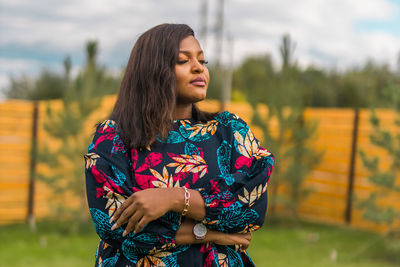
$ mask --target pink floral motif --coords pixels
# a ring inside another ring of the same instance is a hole
[[[122,141],[119,137],[120,136],[115,135],[114,138],[115,139],[117,139],[112,141],[115,141],[111,150],[111,155],[109,156],[111,156],[116,152],[125,153],[126,151],[125,147]]]
[[[244,156],[239,156],[236,161],[235,163],[235,167],[236,169],[240,169],[244,166],[246,166],[250,168],[252,163],[252,159]]]
[[[150,188],[154,188],[155,187],[152,183],[152,182],[157,180],[156,176],[143,174],[137,173],[135,173],[134,176],[135,176],[135,180],[137,184],[138,187],[143,190],[144,189]]]
[[[152,168],[162,162],[162,158],[163,158],[162,154],[158,152],[152,152],[145,158],[144,162],[141,166],[136,169],[136,172],[142,172],[150,168]]]
[[[115,190],[116,191],[121,194],[124,194],[124,190],[119,186],[115,184],[115,182],[106,175],[102,170],[98,170],[96,166],[92,166],[92,171],[93,177],[94,177],[96,182],[103,185],[104,187],[104,185]]]
[[[97,132],[100,133],[112,133],[116,132],[115,127],[114,129],[115,123],[115,122],[111,120],[107,120],[105,121],[100,125],[103,125],[103,127],[99,127]],[[110,124],[114,127],[109,126]]]
[[[218,182],[216,181],[211,180],[210,182],[211,184],[211,190],[212,194],[217,194],[221,192],[219,188]]]
[[[174,182],[179,181],[186,180],[187,178],[190,174],[191,173],[185,172],[181,172],[174,174],[173,179]]]
[[[199,173],[193,173],[192,180],[192,184],[194,184],[200,177]]]
[[[105,195],[105,192],[103,188],[96,188],[96,198],[99,198]]]
[[[212,247],[212,245],[208,243],[206,243],[201,246],[200,251],[206,255],[206,257],[204,263],[204,267],[211,267],[213,262],[214,262],[215,258]]]

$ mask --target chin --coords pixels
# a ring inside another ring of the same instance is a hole
[[[197,101],[195,102],[198,102],[206,99],[206,94],[202,94],[202,95],[197,96]]]

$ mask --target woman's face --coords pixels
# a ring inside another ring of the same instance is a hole
[[[209,83],[209,73],[207,68],[205,65],[206,63],[203,52],[198,41],[193,36],[189,36],[184,39],[180,43],[178,60],[175,66],[176,85],[177,93],[177,100],[178,104],[188,104],[197,102],[205,99],[208,85]]]

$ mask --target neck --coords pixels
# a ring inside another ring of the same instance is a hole
[[[192,104],[177,104],[175,108],[174,120],[175,119],[182,119],[191,118],[192,116]]]

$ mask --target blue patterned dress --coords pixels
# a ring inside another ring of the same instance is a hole
[[[101,239],[96,254],[95,266],[236,266],[254,266],[247,253],[236,250],[234,246],[224,246],[211,243],[187,245],[175,245],[175,235],[180,226],[180,214],[170,211],[158,219],[149,223],[141,232],[135,234],[132,232],[123,238],[124,226],[113,231],[109,220],[118,207],[132,194],[140,190],[158,187],[185,187],[198,190],[205,200],[206,215],[203,223],[210,229],[228,233],[242,233],[254,231],[261,227],[265,219],[267,204],[267,186],[274,162],[273,154],[261,147],[246,123],[236,115],[226,111],[217,115],[206,123],[198,122],[194,119],[176,120],[167,140],[158,140],[147,149],[127,149],[120,137],[118,127],[114,121],[108,119],[98,126],[85,158],[87,198],[95,229]]]

